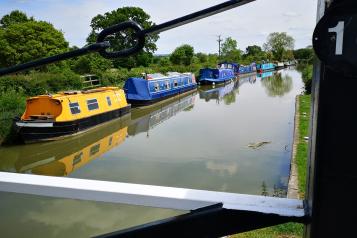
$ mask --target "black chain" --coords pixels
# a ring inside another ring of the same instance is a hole
[[[96,43],[86,46],[80,49],[42,59],[6,68],[0,69],[0,76],[21,71],[40,66],[76,57],[95,52],[99,52],[101,56],[108,59],[126,57],[137,53],[144,48],[146,35],[157,34],[198,20],[211,16],[254,1],[256,0],[231,0],[212,7],[184,16],[152,27],[144,30],[139,24],[133,21],[127,21],[110,27],[105,29],[99,33]],[[134,31],[134,39],[135,43],[133,47],[117,51],[106,51],[111,47],[110,42],[104,40],[110,35],[130,29]]]

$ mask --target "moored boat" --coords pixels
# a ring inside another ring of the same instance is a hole
[[[256,73],[256,63],[254,63],[254,62],[248,65],[245,65],[237,63],[225,62],[221,62],[223,63],[218,64],[218,68],[231,69],[233,69],[234,73],[236,76],[249,74]]]
[[[213,85],[217,84],[221,84],[230,81],[234,79],[238,76],[239,72],[239,68],[237,64],[229,63],[220,63],[217,68],[205,68],[200,70],[199,77],[199,83],[204,85],[209,84],[213,84]]]
[[[186,92],[194,90],[197,88],[197,85],[194,74],[190,73],[184,73],[170,72],[166,75],[160,74],[161,73],[153,74],[146,74],[141,78],[129,78],[125,83],[124,88],[128,102],[134,107],[147,106],[155,103]]]
[[[255,74],[257,71],[256,63],[252,63],[249,65],[239,65],[239,75]]]
[[[27,99],[26,109],[22,117],[14,120],[14,127],[24,142],[30,142],[54,140],[80,133],[98,125],[120,117],[130,112],[131,105],[127,103],[125,96],[124,91],[116,87],[103,87],[94,89],[82,91],[66,91],[55,94],[41,95]]]
[[[238,63],[226,62],[222,62],[218,64],[218,68],[223,69],[231,69],[233,70],[235,75],[238,76],[240,72],[240,65]]]
[[[257,64],[257,71],[258,73],[262,73],[268,71],[274,71],[275,69],[275,67],[276,65],[272,63],[266,63],[264,62],[260,64]]]
[[[277,62],[275,68],[275,70],[279,70],[285,68],[285,64],[282,62]]]

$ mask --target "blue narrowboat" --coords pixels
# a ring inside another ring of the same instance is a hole
[[[239,75],[239,71],[240,65],[236,63],[228,62],[222,62],[218,64],[218,68],[223,69],[231,69],[235,72],[234,73],[236,76]]]
[[[159,73],[153,74],[145,74],[140,78],[130,78],[125,81],[124,89],[128,103],[133,107],[147,106],[152,104],[186,92],[193,90],[197,88],[197,84],[193,73],[184,73],[170,72],[165,75]]]
[[[264,63],[264,62],[261,64],[257,64],[257,71],[258,73],[262,73],[266,71],[274,71],[276,66],[275,64],[271,63]]]
[[[199,83],[204,85],[209,84],[221,84],[232,80],[236,78],[239,73],[239,68],[236,64],[228,63],[220,63],[217,68],[213,69],[214,68],[205,68],[200,70],[199,77]]]
[[[218,63],[218,68],[231,69],[233,69],[234,73],[236,76],[246,74],[256,73],[256,63],[252,63],[249,65],[244,65],[236,63],[227,62],[223,62],[219,64]]]
[[[243,75],[250,74],[258,72],[257,71],[256,63],[252,63],[252,64],[246,66],[244,65],[239,65],[239,75]]]

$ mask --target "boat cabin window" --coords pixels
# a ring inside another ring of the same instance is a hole
[[[72,163],[73,167],[74,166],[79,163],[81,162],[83,155],[83,154],[81,151],[79,154],[75,155],[73,160]]]
[[[87,100],[88,111],[89,110],[95,110],[99,108],[99,107],[97,99],[89,99],[91,100]]]
[[[71,112],[73,115],[81,113],[79,104],[77,103],[79,102],[75,102],[73,103],[69,103],[69,105]]]
[[[110,97],[111,96],[107,96],[106,98],[107,100],[108,106],[111,106],[112,104]]]
[[[158,83],[155,83],[154,87],[155,91],[159,91],[160,89],[160,87]]]
[[[178,84],[177,80],[174,80],[174,87],[177,87],[178,85]]]

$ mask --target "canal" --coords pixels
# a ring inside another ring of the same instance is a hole
[[[295,97],[303,91],[303,83],[299,72],[292,68],[256,76],[244,77],[226,85],[213,87],[199,86],[198,90],[164,102],[147,109],[136,109],[129,115],[119,120],[114,121],[86,133],[60,141],[38,144],[9,146],[0,148],[0,171],[69,177],[176,187],[259,195],[264,194],[271,196],[286,196],[289,175],[294,125]],[[0,193],[0,237],[88,237],[179,214],[179,211],[95,202],[82,201],[6,193]]]

